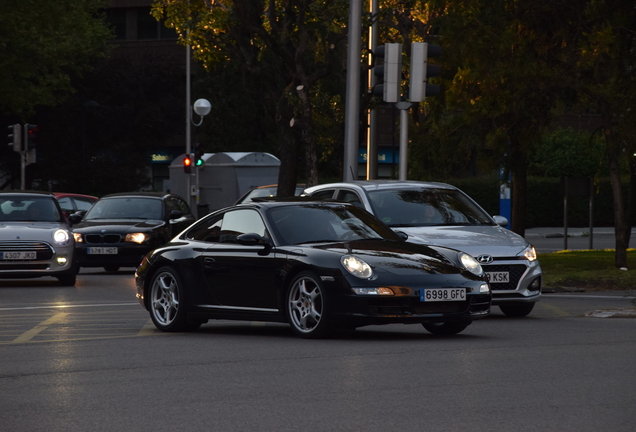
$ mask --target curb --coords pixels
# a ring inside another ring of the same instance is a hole
[[[636,318],[636,309],[632,308],[627,308],[623,309],[617,309],[597,310],[589,312],[585,314],[586,317],[605,318]]]

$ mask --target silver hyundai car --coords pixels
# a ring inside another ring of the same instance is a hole
[[[444,246],[464,251],[477,259],[481,264],[489,280],[492,292],[492,304],[498,306],[506,316],[521,317],[528,315],[541,296],[542,274],[535,248],[522,237],[503,227],[509,223],[503,216],[491,216],[467,195],[454,186],[443,183],[408,181],[378,180],[374,181],[359,181],[325,184],[307,188],[302,195],[322,200],[331,199],[353,203],[369,211],[394,230],[408,235],[407,241]]]
[[[56,277],[63,286],[75,286],[77,270],[74,261],[74,241],[73,236],[57,200],[52,194],[41,192],[11,191],[0,191],[0,278],[34,278],[48,276]]]

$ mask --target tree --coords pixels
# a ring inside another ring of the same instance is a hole
[[[106,4],[104,0],[0,0],[0,113],[7,115],[15,115],[25,119],[32,114],[36,106],[52,106],[62,101],[72,92],[71,77],[87,71],[93,59],[104,56],[107,52],[107,42],[112,36],[98,9]]]
[[[167,25],[176,29],[182,42],[195,47],[194,57],[206,65],[226,61],[239,62],[244,70],[260,82],[266,94],[264,105],[277,127],[280,144],[279,196],[293,196],[297,177],[298,148],[304,144],[306,182],[309,186],[317,183],[317,139],[314,129],[312,98],[318,81],[331,74],[340,57],[347,30],[342,18],[347,17],[348,1],[340,0],[329,2],[306,0],[204,0],[185,2],[174,0],[156,0],[153,7],[156,19],[164,18]]]
[[[570,75],[574,81],[571,85],[577,89],[580,102],[596,108],[601,115],[602,127],[598,131],[605,139],[614,204],[614,216],[616,237],[616,252],[615,263],[616,267],[627,267],[627,249],[636,212],[636,159],[634,155],[636,151],[636,80],[634,73],[636,65],[636,9],[633,3],[616,0],[588,0],[578,22],[580,36],[571,53],[575,63]],[[622,173],[621,166],[629,166],[629,182],[628,203],[625,202],[621,181]]]
[[[499,157],[505,170],[511,172],[513,181],[512,230],[523,235],[525,226],[528,154],[537,143],[542,133],[554,121],[559,103],[569,97],[563,74],[567,60],[562,47],[571,43],[574,37],[570,23],[576,21],[579,12],[577,2],[565,0],[555,2],[498,0],[477,0],[469,2],[451,0],[429,1],[432,22],[438,30],[444,50],[443,61],[451,76],[447,82],[444,98],[446,106],[438,108],[452,112],[466,127],[456,129],[469,134],[477,133],[485,148],[492,149],[495,158]]]

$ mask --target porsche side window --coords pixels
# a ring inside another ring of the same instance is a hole
[[[195,240],[214,243],[219,242],[220,238],[220,234],[222,221],[222,216],[220,216],[215,218],[203,221],[196,226],[187,234],[187,238]]]
[[[223,221],[221,228],[220,237],[220,243],[235,243],[238,235],[249,233],[255,233],[267,238],[266,228],[259,213],[250,209],[231,211],[224,214]]]

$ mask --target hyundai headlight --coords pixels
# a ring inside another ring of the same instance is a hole
[[[522,252],[523,256],[531,262],[537,260],[537,256],[536,249],[531,245],[530,245]]]
[[[470,255],[463,252],[459,252],[459,258],[461,263],[465,269],[478,276],[482,274],[483,270],[479,262],[475,258]]]
[[[126,235],[125,240],[127,242],[132,242],[140,244],[147,240],[149,238],[148,234],[144,233],[131,233]]]
[[[61,229],[57,229],[53,234],[53,239],[56,244],[61,245],[65,245],[69,242],[71,237],[69,232],[67,230]]]
[[[370,265],[363,260],[352,255],[346,255],[341,258],[341,262],[344,268],[350,273],[355,276],[360,278],[367,279],[373,275],[373,271]]]

